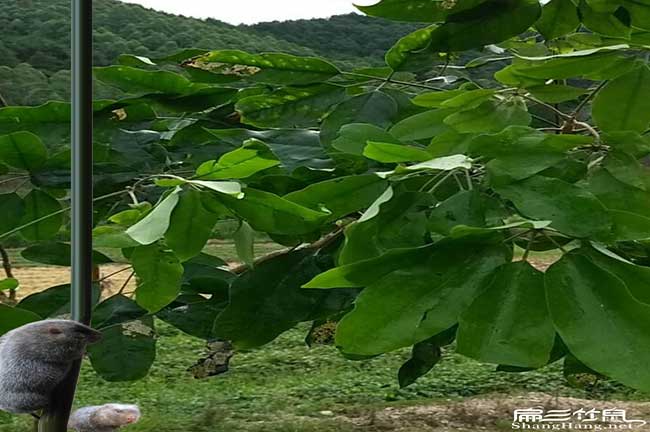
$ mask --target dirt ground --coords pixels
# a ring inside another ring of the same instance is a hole
[[[42,291],[51,287],[66,284],[70,282],[70,269],[67,267],[18,267],[13,270],[15,277],[20,281],[20,288],[17,292],[17,296],[19,300],[31,294]],[[100,267],[100,279],[122,270],[126,270],[117,274],[102,282],[103,292],[103,296],[109,296],[118,292],[129,277],[131,273],[129,266],[122,264],[111,264]],[[131,278],[124,292],[132,292],[136,287],[134,278]]]
[[[588,411],[594,409],[601,421],[603,410],[625,410],[624,416],[627,421],[597,422],[582,422],[578,420],[571,420],[572,427],[566,426],[567,430],[627,430],[650,431],[650,402],[598,401],[574,398],[558,397],[542,393],[530,393],[514,397],[497,394],[458,401],[428,405],[405,407],[391,407],[350,417],[342,417],[338,419],[349,422],[361,430],[376,431],[410,432],[485,431],[495,432],[513,430],[514,410],[541,408],[546,415],[552,410],[570,410],[571,414],[581,409]],[[541,430],[534,425],[545,426],[544,430],[554,430],[552,421],[545,423],[530,423],[530,430]]]

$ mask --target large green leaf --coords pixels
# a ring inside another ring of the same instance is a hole
[[[150,245],[163,238],[169,227],[171,215],[173,211],[178,203],[181,190],[180,188],[176,188],[166,197],[144,218],[134,225],[129,228],[126,232],[132,239],[143,245]]]
[[[302,285],[319,273],[333,265],[332,257],[326,254],[305,250],[301,250],[288,253],[264,262],[251,271],[245,273],[233,282],[230,293],[230,303],[214,322],[214,334],[221,338],[232,340],[239,349],[253,348],[270,342],[283,332],[291,328],[300,322],[324,318],[337,313],[348,307],[356,294],[356,290],[318,291],[300,289]]]
[[[26,248],[21,251],[21,256],[25,259],[32,262],[49,265],[58,266],[70,266],[71,262],[71,245],[63,242],[46,242],[33,245]],[[112,259],[102,253],[97,251],[93,251],[92,256],[94,265],[99,265],[113,263]]]
[[[209,161],[202,164],[198,169],[194,178],[204,180],[239,179],[247,178],[257,173],[273,167],[277,166],[281,163],[270,150],[268,146],[263,142],[253,138],[244,142],[242,147],[225,154],[217,161]]]
[[[129,93],[152,92],[156,92],[176,95],[188,93],[201,87],[193,83],[182,75],[167,71],[151,71],[125,66],[109,66],[95,68],[94,72],[95,76],[98,80],[117,87]]]
[[[306,287],[323,287],[366,286],[355,303],[355,309],[344,317],[337,330],[336,343],[344,353],[356,355],[376,355],[420,342],[451,327],[484,285],[493,270],[507,261],[509,253],[501,246],[482,244],[470,244],[460,241],[447,241],[422,248],[390,251],[380,257],[336,268],[312,280]]]
[[[145,318],[121,324],[117,324],[103,329],[101,341],[88,347],[88,352],[93,369],[105,380],[110,382],[133,381],[141,379],[147,375],[156,357],[156,341],[153,318]]]
[[[546,40],[554,39],[563,36],[576,30],[580,24],[580,20],[576,6],[572,1],[562,0],[552,0],[543,6],[541,18],[536,23],[536,27]]]
[[[21,233],[27,240],[34,241],[39,241],[48,240],[55,236],[59,231],[63,223],[62,208],[60,202],[44,191],[34,189],[29,194],[24,197],[25,212],[20,224],[23,225],[30,224],[30,226],[22,229]]]
[[[368,158],[384,163],[418,162],[429,161],[433,156],[425,150],[418,147],[371,141],[369,141],[364,150],[363,155]]]
[[[0,336],[14,329],[35,321],[39,321],[42,317],[32,312],[18,308],[11,307],[6,305],[0,304]]]
[[[644,132],[650,124],[650,67],[642,66],[625,74],[610,82],[602,89],[594,100],[593,115],[597,125],[604,131],[622,131],[627,130],[631,131]]]
[[[288,171],[293,172],[296,168],[304,166],[315,169],[332,168],[333,162],[325,153],[319,141],[319,135],[317,131],[294,129],[277,129],[262,131],[256,131],[245,129],[211,129],[207,131],[214,136],[221,142],[227,143],[233,148],[239,147],[243,142],[254,138],[264,142],[281,162],[283,167]]]
[[[96,306],[93,312],[92,324],[94,328],[100,329],[123,323],[141,318],[147,314],[146,310],[137,305],[135,301],[121,294],[117,294],[108,298]]]
[[[458,332],[457,349],[459,353],[486,362],[522,367],[540,367],[548,363],[555,338],[555,333],[545,301],[544,275],[524,261],[505,264],[497,270],[491,282],[462,315]]]
[[[346,90],[342,87],[326,84],[321,84],[303,87],[286,87],[269,94],[246,97],[237,102],[236,107],[237,112],[241,115],[243,123],[262,128],[268,127],[277,128],[314,127],[325,116],[332,106],[340,102],[344,97]]]
[[[372,124],[382,128],[390,126],[394,117],[396,117],[398,110],[398,106],[394,98],[382,91],[373,91],[358,95],[337,105],[331,113],[326,117],[321,126],[320,131],[321,142],[327,147],[336,139],[341,128],[345,125],[355,123],[361,123]]]
[[[416,141],[430,138],[448,130],[450,128],[442,121],[447,117],[454,112],[450,110],[438,109],[423,112],[407,118],[398,123],[390,129],[390,134],[399,140],[408,141]]]
[[[431,212],[428,221],[428,228],[432,231],[445,235],[449,235],[454,227],[460,225],[476,227],[484,227],[486,223],[485,211],[486,213],[486,197],[477,191],[461,191],[436,206]]]
[[[174,252],[180,261],[185,261],[199,254],[211,236],[214,227],[219,216],[207,210],[204,206],[201,197],[202,192],[194,190],[188,190],[181,194],[178,203],[172,212],[169,222],[169,228],[165,234],[165,239],[168,245]]]
[[[224,195],[220,196],[221,201],[240,218],[246,220],[255,230],[274,234],[293,235],[300,235],[310,233],[319,228],[324,222],[330,218],[330,213],[323,211],[316,211],[271,193],[249,188],[244,190],[244,199],[239,199]]]
[[[18,226],[23,218],[25,210],[23,201],[19,195],[15,193],[10,193],[6,194],[0,194],[0,208],[2,208],[2,219],[0,219],[0,234],[8,232]]]
[[[338,138],[333,141],[332,146],[337,150],[344,152],[361,156],[368,141],[387,142],[397,144],[401,143],[394,136],[377,126],[370,124],[353,123],[343,126],[341,129]]]
[[[345,241],[338,257],[338,265],[345,265],[379,256],[391,249],[417,247],[425,244],[427,231],[425,210],[431,205],[433,198],[430,194],[415,192],[398,193],[393,195],[391,187],[388,195],[383,194],[357,222],[347,227],[345,231]]]
[[[70,302],[71,288],[69,284],[52,287],[42,291],[34,293],[21,300],[18,306],[22,309],[30,311],[37,314],[43,318],[50,318],[66,316],[70,313]],[[92,290],[92,305],[96,304],[99,299],[100,291],[98,283],[93,283]]]
[[[552,220],[551,226],[565,234],[578,237],[588,237],[606,235],[611,228],[612,222],[607,210],[594,195],[587,190],[557,179],[535,176],[521,182],[497,187],[496,191],[503,197],[513,202],[519,211],[526,217],[539,220]]]
[[[528,126],[532,119],[523,100],[519,98],[511,98],[513,99],[496,102],[494,101],[488,101],[473,109],[458,112],[449,116],[444,119],[444,123],[461,133],[481,133],[498,132],[509,126],[517,125],[522,126]]]
[[[43,166],[48,156],[47,149],[39,137],[29,132],[16,132],[14,133],[0,136],[0,162],[12,167],[28,171],[33,171]]]
[[[322,211],[326,209],[330,214],[328,220],[336,220],[344,216],[366,209],[379,197],[386,188],[388,182],[375,175],[365,175],[361,176],[348,176],[313,184],[304,189],[285,195],[285,199],[309,208]]]
[[[135,248],[130,258],[135,272],[138,278],[138,284],[136,292],[136,300],[139,305],[151,312],[156,312],[172,302],[178,295],[181,289],[181,280],[183,273],[183,268],[178,259],[172,252],[164,249],[159,243]]]
[[[186,300],[178,301],[157,313],[157,317],[192,336],[207,340],[213,339],[213,325],[216,318],[224,309],[226,303],[220,302],[213,300],[207,300],[201,296],[192,296]]]
[[[629,13],[626,9],[613,7],[609,1],[605,9],[591,7],[593,3],[582,0],[579,6],[580,15],[583,25],[593,32],[606,36],[617,38],[629,38],[631,34],[631,19]]]
[[[334,65],[322,59],[311,57],[302,57],[281,53],[272,53],[252,54],[235,50],[222,50],[218,51],[212,51],[193,59],[183,66],[208,70],[214,74],[237,77],[258,82],[289,85],[302,85],[326,81],[341,73]]]
[[[565,255],[547,271],[545,279],[548,304],[555,327],[572,354],[590,368],[631,387],[647,391],[650,387],[650,372],[646,366],[650,360],[650,306],[635,299],[622,281],[610,272],[598,266],[586,257],[575,253]]]

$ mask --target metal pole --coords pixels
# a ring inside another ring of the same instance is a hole
[[[91,320],[92,302],[92,219],[93,212],[92,143],[93,134],[92,85],[92,0],[72,0],[72,163],[72,208],[71,212],[72,230],[72,242],[71,307],[72,319],[88,324]],[[77,362],[72,368],[64,382],[55,390],[49,409],[44,414],[39,424],[39,432],[67,432],[67,424],[74,398],[81,362]]]

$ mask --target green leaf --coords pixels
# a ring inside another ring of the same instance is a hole
[[[278,128],[315,127],[330,109],[330,107],[340,102],[345,96],[345,88],[337,86],[325,84],[300,87],[286,87],[268,94],[247,97],[238,101],[236,107],[237,112],[241,115],[243,123],[262,128]]]
[[[341,72],[332,64],[319,58],[311,57],[302,57],[281,53],[273,53],[251,54],[246,52],[234,50],[221,50],[209,52],[201,56],[194,58],[189,62],[184,64],[185,67],[204,69],[214,74],[237,77],[257,82],[287,85],[301,85],[322,82],[334,77]]]
[[[117,324],[103,329],[101,341],[88,347],[88,352],[93,369],[105,380],[111,382],[135,381],[145,377],[148,373],[156,357],[156,340],[152,317],[121,324]]]
[[[43,291],[32,294],[21,300],[18,306],[22,309],[30,311],[37,314],[43,318],[51,318],[64,316],[70,313],[70,300],[71,288],[69,284],[65,284],[49,288]],[[93,283],[92,302],[93,306],[99,299],[100,292],[98,283]]]
[[[59,231],[63,223],[62,208],[60,202],[44,191],[34,189],[27,195],[24,198],[25,213],[20,223],[20,226],[31,224],[31,225],[21,230],[21,234],[28,240],[33,241],[41,241],[48,240],[55,236]]]
[[[214,335],[231,341],[240,349],[247,349],[264,345],[300,322],[324,318],[338,313],[348,307],[356,294],[356,290],[343,290],[336,292],[302,290],[300,286],[317,274],[333,265],[331,256],[307,250],[298,250],[273,258],[262,263],[253,270],[243,274],[233,282],[230,293],[230,303],[214,322]]]
[[[216,318],[224,309],[226,303],[219,303],[213,300],[207,300],[201,296],[196,296],[196,298],[192,297],[187,300],[178,301],[157,313],[156,316],[171,325],[192,336],[206,340],[213,340],[214,336],[213,331],[213,325]]]
[[[312,184],[306,188],[289,194],[283,197],[287,200],[305,207],[329,212],[328,221],[332,221],[367,208],[380,196],[387,186],[387,182],[375,175],[364,175],[360,176],[349,176]]]
[[[320,227],[324,222],[330,218],[330,214],[324,211],[317,211],[295,203],[289,200],[268,192],[247,188],[244,192],[244,199],[239,199],[224,195],[219,197],[223,204],[241,218],[245,220],[257,231],[274,234],[299,235],[311,233]]]
[[[614,150],[609,153],[603,163],[603,168],[609,172],[614,177],[621,182],[633,187],[646,190],[648,177],[648,171],[642,167],[638,160],[633,156],[626,153],[620,152]]]
[[[25,209],[23,201],[17,193],[8,193],[6,194],[0,194],[0,208],[2,208],[2,219],[0,219],[0,234],[6,233],[19,226],[20,223],[24,216]]]
[[[611,228],[612,222],[607,210],[593,194],[582,188],[557,179],[536,176],[518,183],[496,187],[496,191],[503,197],[513,202],[519,211],[526,217],[539,220],[552,220],[551,226],[565,234],[577,237],[592,237],[606,234]]]
[[[410,359],[401,366],[398,373],[398,380],[400,388],[404,388],[416,382],[417,379],[427,374],[442,358],[442,353],[440,348],[437,344],[432,343],[427,340],[416,344],[413,347]]]
[[[30,323],[41,320],[41,317],[29,311],[0,304],[0,336],[1,336],[14,329]]]
[[[446,131],[450,128],[442,121],[447,117],[454,112],[451,110],[437,109],[420,113],[402,120],[390,129],[390,134],[399,140],[406,141],[414,141],[428,139],[441,133]],[[380,142],[392,142],[390,141],[376,140]]]
[[[336,343],[344,353],[356,355],[377,355],[420,342],[453,326],[461,314],[484,285],[494,269],[507,261],[507,251],[500,246],[474,244],[455,241],[451,242],[442,242],[432,246],[411,250],[412,255],[420,252],[415,258],[398,266],[391,262],[390,268],[382,266],[390,252],[378,258],[341,267],[327,273],[338,272],[362,282],[366,287],[356,300],[354,310],[345,316],[337,328]],[[315,285],[319,278],[323,280],[323,274],[308,285]],[[364,274],[350,273],[352,267]]]
[[[628,11],[622,8],[602,11],[592,8],[586,1],[582,0],[579,5],[579,9],[582,23],[590,30],[601,35],[617,38],[622,38],[629,39],[631,32],[631,19]]]
[[[95,247],[102,248],[111,248],[122,249],[136,247],[140,245],[140,244],[129,236],[125,231],[123,227],[111,225],[105,226],[97,226],[93,231],[93,243]]]
[[[424,51],[430,44],[431,40],[431,36],[436,27],[432,26],[417,30],[401,38],[387,53],[385,57],[386,64],[391,67],[394,71],[416,71],[430,69],[436,60],[441,60],[438,55]]]
[[[0,280],[0,291],[11,290],[15,290],[19,287],[19,283],[17,279],[13,278],[5,278],[7,279]]]
[[[509,126],[517,125],[522,126],[528,126],[532,119],[523,100],[519,98],[512,98],[509,100],[497,102],[493,101],[486,102],[475,108],[450,115],[444,119],[444,123],[461,133],[483,133],[498,132]]]
[[[396,117],[398,110],[398,106],[394,98],[387,94],[381,91],[373,91],[358,95],[339,104],[335,108],[323,121],[320,130],[320,139],[324,146],[329,147],[339,134],[339,132],[344,125],[355,123],[361,123],[372,124],[382,128],[390,126],[394,117]]]
[[[440,108],[444,102],[454,98],[465,93],[467,91],[460,89],[454,89],[456,90],[440,91],[436,91],[421,93],[411,100],[415,105],[424,107],[429,108]]]
[[[548,84],[546,85],[529,87],[528,89],[532,95],[543,102],[555,104],[574,100],[587,93],[589,90],[570,86],[558,84]]]
[[[544,274],[531,266],[528,262],[520,261],[504,265],[497,270],[491,282],[472,303],[461,317],[457,343],[457,352],[483,362],[506,364],[512,366],[537,368],[547,364],[554,344],[555,332],[545,301]]]
[[[432,231],[445,235],[449,235],[454,227],[460,225],[478,227],[483,227],[486,223],[485,216],[486,208],[486,197],[477,191],[461,191],[436,206],[431,212],[428,221],[428,228]]]
[[[21,251],[21,256],[25,259],[32,262],[48,265],[59,266],[71,266],[71,245],[63,242],[46,242],[31,246]],[[113,263],[112,259],[102,253],[97,251],[93,251],[93,265],[99,265]]]
[[[356,5],[357,9],[369,15],[379,17],[387,18],[392,20],[420,22],[434,22],[443,21],[448,15],[473,7],[485,0],[460,0],[450,3],[438,0],[382,0],[375,4],[368,6],[362,6]]]
[[[384,163],[417,162],[430,160],[433,156],[423,149],[417,147],[379,142],[369,141],[364,150],[363,155],[368,158]]]
[[[213,229],[218,219],[217,215],[207,210],[204,206],[201,198],[202,192],[194,190],[187,190],[182,193],[177,204],[171,214],[169,222],[169,227],[165,234],[165,239],[169,247],[173,250],[175,255],[183,262],[199,254],[209,239],[212,234]]]
[[[555,327],[573,355],[591,369],[633,388],[647,391],[650,387],[650,374],[646,366],[650,360],[650,305],[641,303],[634,298],[621,280],[606,270],[601,268],[582,255],[571,253],[565,255],[546,272],[545,280],[548,304]]]
[[[233,237],[235,244],[237,255],[241,261],[248,265],[249,268],[254,268],[255,254],[254,250],[255,242],[255,232],[247,222],[241,221],[240,227],[235,233]]]
[[[181,190],[180,188],[176,188],[163,199],[146,217],[142,219],[136,224],[125,231],[133,239],[143,245],[150,245],[163,238],[169,227],[171,215],[173,211],[178,203]]]
[[[182,75],[167,71],[154,71],[146,70],[125,66],[108,66],[94,68],[94,74],[96,79],[105,83],[115,86],[128,93],[155,92],[166,94],[173,94],[177,95],[184,94],[200,89],[201,86],[193,83]]]
[[[347,227],[345,231],[345,241],[338,257],[338,265],[345,265],[379,256],[391,249],[407,248],[423,246],[427,240],[426,216],[424,212],[431,204],[434,198],[429,193],[410,192],[394,193],[390,187],[366,212],[357,222]]]
[[[650,30],[650,5],[647,1],[643,0],[639,1],[637,0],[622,0],[621,5],[630,13],[633,27],[645,30]]]
[[[333,163],[324,151],[319,140],[319,133],[311,130],[289,129],[278,129],[262,131],[256,131],[245,129],[208,129],[210,134],[218,138],[219,142],[227,143],[234,148],[239,147],[241,143],[254,138],[264,142],[271,150],[287,171],[292,172],[299,167],[306,166],[314,169],[331,168]]]
[[[183,267],[176,256],[171,252],[162,248],[158,243],[152,245],[135,248],[130,258],[135,272],[138,278],[138,286],[136,292],[136,300],[139,305],[151,312],[156,312],[172,302],[178,295],[181,289],[181,280],[183,273]]]
[[[549,40],[557,38],[573,32],[577,29],[580,24],[580,20],[576,6],[571,1],[563,0],[552,0],[543,6],[541,18],[537,22],[535,26],[545,39]]]
[[[0,162],[12,167],[28,171],[34,171],[43,166],[47,159],[48,155],[47,149],[39,137],[29,132],[22,131],[0,136]]]
[[[368,141],[387,142],[397,144],[401,143],[393,136],[380,127],[370,124],[357,124],[353,123],[342,127],[337,138],[332,143],[333,148],[340,151],[361,156]]]
[[[141,318],[147,314],[146,310],[138,306],[136,302],[121,294],[117,294],[108,298],[96,306],[93,312],[92,324],[93,328],[101,329]]]
[[[603,131],[629,131],[644,132],[650,124],[650,67],[642,66],[627,73],[608,83],[595,98],[593,108],[593,116],[596,123]]]
[[[244,142],[244,145],[240,148],[225,154],[218,161],[209,161],[202,164],[197,170],[195,178],[205,180],[238,179],[243,179],[270,168],[280,165],[280,162],[265,143],[253,138]]]

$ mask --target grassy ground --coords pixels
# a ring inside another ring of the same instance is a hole
[[[343,359],[332,346],[318,346],[309,350],[302,342],[306,328],[302,327],[288,332],[272,344],[253,352],[237,354],[232,361],[230,373],[205,380],[195,380],[186,370],[203,354],[203,342],[186,336],[166,325],[159,325],[158,358],[150,375],[144,380],[132,383],[107,383],[96,376],[89,365],[85,365],[81,378],[77,403],[81,405],[98,404],[114,401],[140,404],[144,414],[142,422],[125,430],[132,432],[154,431],[161,432],[345,432],[398,430],[375,426],[356,426],[345,419],[368,416],[388,406],[424,405],[472,396],[499,393],[543,392],[554,395],[608,399],[648,400],[649,396],[604,382],[591,394],[566,386],[557,364],[542,371],[516,374],[494,372],[494,366],[481,364],[451,353],[428,375],[411,387],[400,391],[396,383],[396,370],[408,356],[408,351],[397,352],[364,362],[354,362]],[[0,416],[0,432],[28,432],[30,419],[5,416]]]

